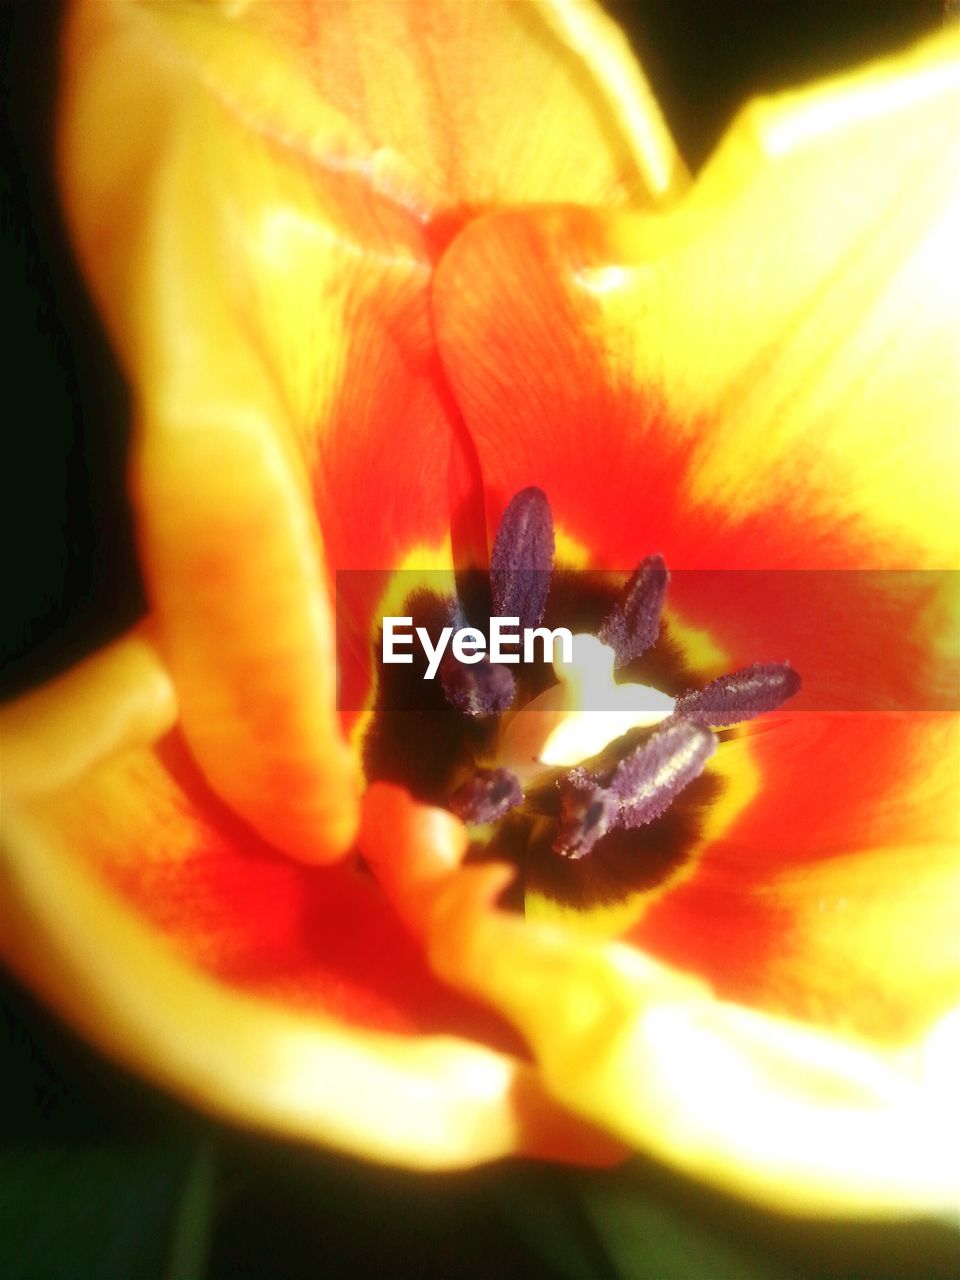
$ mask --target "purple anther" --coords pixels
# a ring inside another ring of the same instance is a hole
[[[571,770],[562,783],[560,817],[553,849],[565,857],[578,859],[589,853],[600,838],[616,827],[633,828],[649,823],[664,813],[679,793],[698,777],[717,745],[717,739],[709,730],[690,722],[670,722],[660,728],[620,761],[604,784],[581,767]]]
[[[762,713],[775,710],[800,690],[801,682],[799,674],[786,663],[758,663],[714,680],[700,690],[685,693],[676,701],[674,717],[705,725],[724,726],[739,723]]]
[[[590,852],[599,839],[618,823],[620,804],[616,796],[598,786],[583,786],[568,779],[562,785],[559,825],[553,846],[556,852],[572,860],[578,860]]]
[[[679,793],[698,777],[718,745],[713,733],[699,725],[688,721],[671,721],[662,726],[640,746],[618,764],[609,781],[607,789],[620,800],[619,825],[629,828],[645,825],[664,813]]]
[[[554,534],[551,509],[545,493],[537,487],[527,487],[514,496],[501,519],[491,557],[490,573],[494,614],[501,617],[519,617],[519,628],[536,627],[541,623],[549,589],[554,553]]]
[[[441,685],[447,702],[466,715],[479,718],[503,713],[512,705],[516,691],[515,681],[508,667],[498,663],[494,665],[486,656],[477,664],[464,664],[448,653],[441,663],[439,673]]]
[[[450,802],[451,811],[465,823],[478,825],[497,821],[523,800],[522,788],[516,776],[507,769],[501,767],[494,769],[480,769],[453,793]]]
[[[616,656],[616,667],[621,667],[638,657],[655,644],[659,634],[661,612],[669,580],[669,574],[663,556],[656,554],[645,558],[628,581],[619,602],[601,625],[598,634],[600,640],[614,649]]]

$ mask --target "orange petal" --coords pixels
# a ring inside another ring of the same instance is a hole
[[[502,6],[396,6],[158,6],[90,0],[77,4],[67,30],[60,151],[67,210],[78,251],[131,379],[137,410],[134,489],[147,582],[175,677],[189,744],[218,793],[270,840],[307,861],[329,861],[348,848],[357,822],[351,758],[336,729],[333,651],[325,592],[327,573],[346,567],[389,569],[419,546],[436,547],[476,483],[436,359],[426,302],[432,258],[460,217],[459,206],[497,197],[489,178],[506,179],[505,155],[490,151],[487,129],[493,104],[518,147],[503,194],[544,198],[579,184],[584,195],[636,193],[652,165],[663,190],[676,171],[671,146],[639,73],[631,73],[621,40],[598,16]],[[524,107],[532,102],[563,148],[544,154]],[[487,68],[468,95],[459,54],[467,44]],[[612,68],[614,91],[597,84],[592,59]],[[437,137],[438,121],[454,116],[461,122],[448,137]],[[441,181],[457,169],[469,177],[448,192]],[[569,150],[571,127],[583,149]]]
[[[960,1057],[960,1011],[951,1014],[906,1051],[890,1052],[716,999],[708,990],[626,947],[574,939],[565,931],[506,917],[490,908],[492,885],[486,867],[451,876],[433,911],[427,935],[433,962],[447,980],[493,1003],[527,1037],[548,1090],[561,1102],[630,1143],[686,1171],[783,1211],[807,1213],[900,1214],[921,1211],[954,1212],[958,1187],[955,1151],[958,1136],[953,1080]]]
[[[379,876],[426,943],[438,972],[455,985],[485,999],[512,1020],[530,1044],[546,1086],[556,1098],[626,1141],[693,1174],[781,1210],[806,1213],[899,1214],[921,1210],[953,1210],[957,1187],[953,1078],[960,1055],[960,1011],[943,1019],[906,1050],[891,1052],[719,1000],[704,985],[624,946],[575,938],[565,930],[504,915],[492,906],[510,872],[496,865],[456,869],[464,838],[448,815],[414,803],[399,789],[377,784],[366,796],[363,839]]]
[[[955,924],[960,907],[957,850],[960,845],[957,762],[960,745],[957,716],[786,716],[764,732],[720,744],[724,767],[735,773],[740,756],[758,770],[757,793],[721,837],[706,844],[690,877],[653,901],[628,936],[633,943],[683,969],[702,975],[726,998],[889,1043],[908,1043],[960,999],[960,952]]]
[[[370,878],[349,867],[306,868],[276,857],[239,821],[225,817],[172,739],[152,740],[169,722],[169,679],[148,642],[132,638],[118,643],[60,683],[3,712],[4,743],[16,763],[54,759],[67,725],[76,730],[78,712],[89,718],[91,737],[67,762],[44,774],[16,769],[5,781],[5,845],[0,871],[0,952],[6,962],[95,1043],[127,1065],[189,1100],[232,1120],[381,1160],[425,1168],[470,1164],[516,1151],[570,1160],[610,1160],[618,1148],[561,1110],[543,1092],[530,1068],[511,1054],[471,1038],[496,1021],[442,987],[426,970],[419,950],[397,925]]]
[[[134,487],[147,580],[177,685],[186,733],[204,771],[221,796],[272,842],[308,861],[328,861],[350,846],[356,827],[354,766],[336,717],[334,648],[326,576],[314,503],[330,513],[330,475],[318,455],[317,424],[328,432],[361,390],[343,369],[396,325],[402,342],[387,346],[380,397],[387,394],[398,371],[411,416],[426,402],[423,429],[451,445],[422,354],[412,376],[403,371],[426,340],[416,325],[428,269],[417,217],[343,157],[354,141],[348,125],[318,99],[307,81],[245,33],[203,9],[153,9],[122,3],[78,7],[69,30],[61,154],[67,201],[80,251],[134,385],[138,423],[134,462]],[[447,501],[445,461],[436,467],[439,489],[420,479],[438,533]],[[328,517],[334,554],[352,522],[332,515]],[[342,491],[356,504],[362,487],[359,476],[343,476]]]
[[[821,86],[748,106],[689,193],[664,211],[587,213],[576,209],[508,213],[476,223],[454,242],[438,272],[435,307],[442,356],[481,459],[491,524],[514,492],[531,483],[545,488],[564,530],[611,567],[629,567],[648,550],[662,551],[673,568],[955,568],[960,561],[954,518],[960,385],[957,339],[960,308],[954,244],[960,186],[960,36],[951,30],[900,57]]]

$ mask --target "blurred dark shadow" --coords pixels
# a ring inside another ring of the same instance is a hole
[[[749,96],[777,91],[843,70],[869,58],[896,51],[939,26],[944,12],[941,0],[738,0],[734,4],[711,0],[606,0],[604,6],[628,33],[657,94],[682,153],[693,171],[700,169],[740,104]]]

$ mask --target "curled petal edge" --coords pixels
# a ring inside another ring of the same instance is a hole
[[[960,1189],[960,1119],[953,1088],[960,1056],[960,1008],[949,1013],[908,1049],[886,1050],[715,998],[706,986],[621,944],[584,941],[557,927],[522,921],[497,910],[494,902],[512,874],[500,865],[454,870],[462,843],[449,815],[414,804],[401,790],[378,783],[367,794],[361,840],[386,889],[410,925],[420,931],[436,972],[455,987],[498,1008],[526,1038],[546,1087],[558,1101],[628,1144],[697,1177],[783,1212],[891,1217],[914,1212],[955,1215]]]
[[[4,843],[0,864],[0,959],[92,1043],[130,1069],[222,1119],[378,1161],[417,1169],[457,1169],[516,1153],[576,1163],[609,1165],[624,1157],[621,1145],[556,1104],[525,1061],[454,1036],[405,1036],[360,1029],[241,992],[202,973],[182,958],[36,821],[45,797],[131,745],[154,741],[176,721],[176,701],[168,674],[147,635],[138,633],[115,643],[52,684],[3,709],[0,718],[6,758]]]
[[[644,76],[624,35],[599,7],[584,0],[538,0],[540,12],[553,33],[577,54],[593,74],[635,156],[654,200],[675,196],[687,185],[688,176],[648,82]]]

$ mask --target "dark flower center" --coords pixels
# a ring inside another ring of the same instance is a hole
[[[377,704],[364,748],[368,777],[402,782],[420,799],[447,807],[477,831],[477,852],[516,859],[530,888],[576,907],[612,901],[657,882],[674,869],[697,839],[703,809],[717,794],[717,781],[702,772],[726,729],[776,708],[800,689],[800,676],[786,663],[758,663],[698,687],[662,617],[670,575],[661,555],[648,555],[618,590],[605,575],[554,568],[554,531],[549,502],[541,489],[527,488],[516,495],[503,515],[494,544],[489,572],[458,575],[456,599],[422,589],[408,598],[404,609],[434,638],[444,627],[468,625],[488,636],[492,617],[517,618],[521,628],[564,627],[575,633],[572,664],[520,660],[509,666],[488,659],[465,664],[448,651],[433,682],[417,667],[380,666]]]

